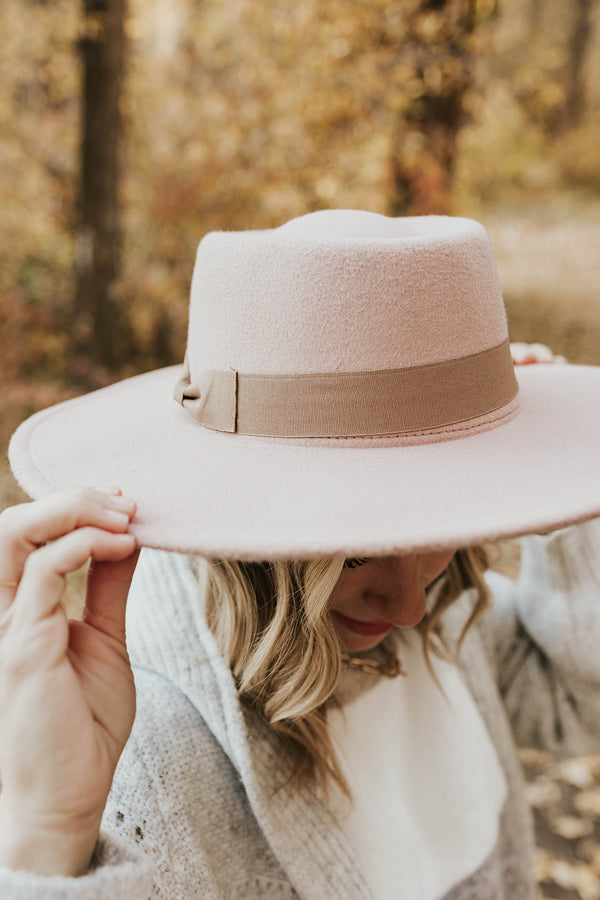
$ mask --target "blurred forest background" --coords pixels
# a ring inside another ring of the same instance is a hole
[[[294,0],[52,0],[0,0],[0,439],[0,506],[22,499],[3,458],[10,433],[25,415],[53,402],[140,371],[184,359],[188,295],[196,245],[208,230],[271,227],[299,214],[325,207],[357,207],[392,215],[446,212],[477,217],[490,231],[503,283],[512,340],[542,341],[574,362],[600,363],[600,304],[597,293],[600,271],[600,0]],[[600,898],[600,760],[593,758],[560,763],[532,751],[524,754],[539,841],[538,872],[542,897]]]

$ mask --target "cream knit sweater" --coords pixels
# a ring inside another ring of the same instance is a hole
[[[143,551],[128,606],[128,642],[136,673],[138,709],[133,732],[121,759],[105,813],[103,831],[90,872],[82,878],[43,877],[0,869],[0,897],[10,900],[126,900],[208,898],[339,900],[373,900],[349,846],[321,797],[311,789],[272,791],[273,772],[281,765],[270,731],[238,702],[232,676],[222,660],[199,611],[198,586],[184,557],[157,551]],[[443,900],[533,900],[536,894],[531,868],[532,832],[515,743],[542,747],[565,754],[596,752],[600,744],[600,523],[596,521],[547,536],[524,539],[521,577],[518,586],[493,572],[488,576],[497,602],[463,644],[461,668],[503,766],[509,791],[501,815],[498,843],[481,868],[446,894]],[[446,640],[455,642],[474,598],[466,593],[445,616]]]

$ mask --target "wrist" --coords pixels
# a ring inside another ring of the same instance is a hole
[[[99,834],[101,815],[87,822],[65,820],[61,817],[51,816],[38,816],[28,821],[18,815],[12,815],[0,800],[0,867],[29,872],[42,876],[57,875],[77,878],[87,872]]]

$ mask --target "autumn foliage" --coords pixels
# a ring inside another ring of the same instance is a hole
[[[196,244],[208,229],[264,227],[321,207],[359,207],[390,214],[451,211],[471,214],[496,205],[538,203],[562,190],[597,194],[600,188],[598,89],[593,73],[600,52],[595,23],[599,10],[592,0],[563,4],[556,0],[368,0],[300,0],[292,4],[278,0],[156,0],[151,5],[132,0],[125,20],[126,54],[120,108],[124,129],[120,145],[119,218],[120,266],[109,292],[121,322],[121,351],[111,367],[73,352],[77,265],[82,259],[81,198],[82,46],[103,27],[101,18],[82,15],[86,4],[73,0],[5,0],[0,6],[4,53],[0,62],[0,123],[2,130],[0,181],[0,375],[5,383],[33,379],[102,383],[122,374],[181,360],[185,339],[188,291]]]

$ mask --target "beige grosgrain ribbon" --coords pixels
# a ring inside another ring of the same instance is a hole
[[[175,399],[202,425],[214,430],[260,436],[285,437],[352,437],[408,433],[451,425],[493,412],[513,400],[518,390],[508,339],[502,344],[474,354],[441,362],[405,368],[341,373],[282,374],[245,374],[234,371],[205,371],[191,380],[186,358],[184,373],[174,390]]]

